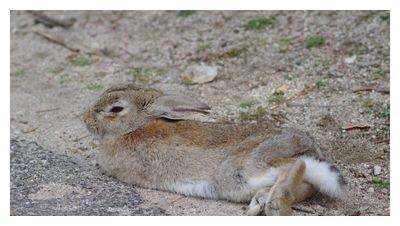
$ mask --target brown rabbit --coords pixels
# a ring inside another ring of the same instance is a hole
[[[203,122],[191,120],[194,114],[205,114],[210,109],[207,105],[193,98],[177,94],[164,93],[155,89],[145,89],[129,84],[114,86],[104,92],[96,103],[85,112],[84,120],[88,128],[100,141],[99,164],[106,172],[122,181],[143,187],[169,191],[187,195],[215,199],[222,199],[238,202],[250,202],[248,215],[288,215],[292,213],[291,204],[311,197],[317,191],[335,198],[342,198],[345,193],[345,181],[335,166],[324,160],[315,141],[307,134],[292,128],[280,128],[267,123],[238,124]]]

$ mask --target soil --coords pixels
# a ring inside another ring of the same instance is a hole
[[[95,168],[98,148],[82,122],[82,113],[98,96],[103,90],[113,84],[130,82],[139,85],[187,93],[202,100],[212,107],[211,117],[220,121],[254,121],[263,117],[308,131],[325,147],[327,156],[340,168],[348,183],[348,196],[343,201],[335,201],[319,195],[306,202],[295,205],[295,215],[390,215],[390,151],[389,147],[390,121],[389,83],[390,79],[390,20],[389,11],[201,11],[187,12],[165,11],[49,11],[41,13],[58,20],[74,21],[71,27],[48,27],[34,19],[34,15],[23,11],[11,11],[11,139],[16,142],[23,140],[34,142],[55,155],[67,156],[79,165],[79,169],[89,171],[94,175],[102,176]],[[133,188],[140,200],[135,207],[125,206],[120,214],[139,213],[136,209],[157,209],[156,214],[181,215],[244,215],[247,205],[227,202],[194,198],[149,189]],[[59,204],[74,205],[69,196],[87,194],[86,188],[78,184],[72,188],[58,181],[38,181],[38,186],[53,192],[38,195],[36,190],[22,189],[11,197],[12,215],[76,214],[85,212],[51,212],[31,206],[29,210],[15,206],[18,194],[33,202],[40,200],[49,201],[42,195],[49,196]],[[218,67],[218,74],[214,80],[205,84],[186,85],[180,77],[188,66],[201,64]],[[106,212],[92,210],[86,215],[95,215]],[[373,167],[381,167],[381,172],[374,176]],[[11,160],[11,170],[18,166]],[[16,178],[11,176],[11,183],[17,183]],[[253,19],[259,19],[258,23],[248,23]],[[106,198],[99,192],[98,199]],[[101,188],[101,182],[92,185]],[[58,167],[70,167],[67,163]],[[78,172],[74,177],[83,177]],[[29,186],[23,183],[19,186]]]

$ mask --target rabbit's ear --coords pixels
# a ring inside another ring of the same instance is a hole
[[[211,108],[204,103],[200,101],[190,97],[181,94],[167,93],[155,99],[153,103],[146,109],[147,113],[155,117],[159,117],[176,120],[189,119],[195,114],[201,113],[202,114],[208,114],[208,110]]]

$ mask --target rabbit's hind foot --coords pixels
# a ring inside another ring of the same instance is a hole
[[[291,206],[293,203],[302,201],[312,196],[315,191],[311,185],[303,181],[305,169],[305,164],[303,160],[298,160],[280,174],[278,179],[271,189],[265,188],[258,191],[252,199],[247,212],[248,215],[292,215],[292,210]]]
[[[272,192],[272,190],[265,189],[261,189],[252,199],[247,212],[247,215],[253,215],[251,216],[262,215],[276,215],[280,216],[285,215],[292,215],[291,205],[292,201],[291,202],[291,197],[289,191],[285,192]],[[282,191],[283,189],[278,188]]]

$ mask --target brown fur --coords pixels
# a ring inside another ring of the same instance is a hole
[[[279,167],[291,164],[292,164],[297,160],[294,158],[275,158],[268,162],[271,166],[275,167]]]

